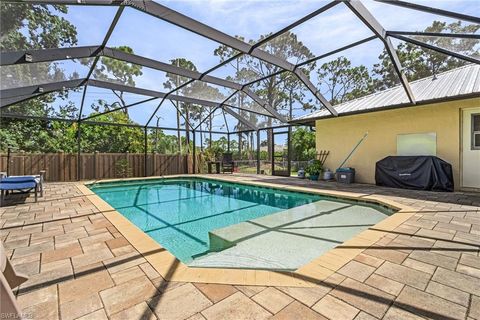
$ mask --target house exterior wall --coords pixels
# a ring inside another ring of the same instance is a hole
[[[316,150],[329,150],[330,154],[325,163],[325,167],[333,171],[337,168],[366,132],[370,133],[350,159],[344,166],[354,167],[356,171],[356,182],[375,184],[375,163],[388,155],[396,155],[397,135],[402,134],[435,132],[437,139],[437,156],[451,164],[453,168],[455,187],[460,187],[461,145],[460,140],[461,136],[460,121],[461,109],[475,107],[480,105],[480,99],[474,98],[419,106],[373,112],[369,113],[316,120]]]

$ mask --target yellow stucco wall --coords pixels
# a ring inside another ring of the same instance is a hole
[[[461,109],[479,106],[480,99],[475,98],[406,108],[381,111],[370,113],[318,120],[316,122],[316,150],[329,150],[330,154],[326,162],[325,166],[333,171],[337,168],[355,145],[363,136],[368,131],[368,136],[345,165],[356,168],[356,181],[364,183],[375,183],[375,162],[389,155],[396,155],[397,139],[398,134],[435,132],[437,136],[437,156],[450,163],[453,167],[455,185],[459,187],[460,167],[460,119]]]

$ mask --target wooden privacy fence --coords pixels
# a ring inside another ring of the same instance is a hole
[[[190,155],[173,155],[147,154],[147,160],[145,163],[145,154],[123,153],[81,153],[79,158],[77,154],[57,153],[46,153],[42,154],[32,153],[10,153],[9,175],[28,175],[37,174],[42,170],[46,170],[45,181],[70,181],[133,177],[155,176],[179,174],[193,173],[193,157]],[[0,153],[0,172],[7,172],[7,153]],[[203,167],[203,161],[201,155],[197,155],[196,168],[197,173],[201,172]],[[80,173],[80,179],[78,179],[78,173]]]

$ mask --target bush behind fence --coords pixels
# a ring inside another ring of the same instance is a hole
[[[57,153],[46,153],[42,154],[32,153],[11,153],[10,158],[9,175],[30,175],[37,174],[42,170],[46,170],[45,179],[52,182],[61,181],[93,180],[100,179],[133,177],[154,176],[193,173],[193,157],[190,155],[179,155],[147,154],[147,158],[145,162],[145,154],[141,153],[81,153],[79,158],[77,154]],[[0,171],[7,172],[7,153],[0,153]],[[201,156],[197,154],[197,172],[203,168],[203,161]]]

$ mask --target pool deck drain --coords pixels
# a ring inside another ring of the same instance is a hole
[[[213,180],[241,183],[249,185],[273,188],[283,190],[303,192],[359,201],[364,201],[389,207],[399,211],[378,223],[372,229],[365,230],[345,242],[317,257],[294,271],[278,271],[247,269],[219,268],[200,268],[190,267],[179,260],[94,193],[86,186],[90,182],[80,183],[77,186],[80,190],[105,216],[119,231],[151,264],[162,277],[169,281],[177,281],[199,283],[211,283],[240,285],[313,287],[317,283],[325,280],[367,248],[372,245],[388,232],[394,229],[414,215],[414,210],[410,207],[379,196],[336,191],[329,191],[293,186],[280,186],[270,183],[245,180],[240,178],[232,179],[233,176],[223,176],[201,175],[195,175],[195,177]],[[177,175],[164,178],[171,179],[183,177],[188,178],[193,175]],[[118,179],[108,181],[130,181],[139,179]],[[170,272],[173,265],[177,266],[174,272]],[[157,179],[160,177],[152,177],[148,179]]]

